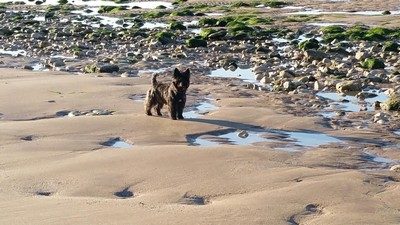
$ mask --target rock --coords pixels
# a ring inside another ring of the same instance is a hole
[[[271,83],[272,82],[271,78],[270,78],[266,76],[264,76],[260,81],[260,83],[265,84]]]
[[[220,30],[218,31],[214,32],[216,33],[211,33],[208,37],[208,39],[214,40],[218,40],[226,36],[227,32],[226,30]]]
[[[337,91],[342,93],[351,92],[358,92],[362,90],[362,86],[360,82],[358,81],[344,81],[336,84],[336,89]]]
[[[399,44],[396,42],[390,41],[392,42],[387,42],[384,44],[383,51],[388,52],[398,52],[399,50]]]
[[[78,111],[72,111],[68,113],[68,117],[73,117],[81,115],[82,114]]]
[[[381,103],[381,108],[388,111],[399,111],[400,109],[400,95],[398,94],[391,94],[389,98],[382,104]]]
[[[99,71],[99,69],[97,65],[96,64],[92,64],[90,65],[86,65],[83,70],[84,73],[95,73]]]
[[[99,71],[101,73],[109,73],[118,72],[119,70],[119,66],[117,65],[111,64],[108,64],[100,66]]]
[[[51,67],[55,68],[57,67],[61,67],[65,66],[65,63],[63,59],[59,58],[53,58],[51,59],[50,59],[48,63]]]
[[[294,79],[294,82],[298,84],[298,85],[302,85],[308,82],[309,82],[309,77],[307,76],[301,76],[303,77],[298,77]]]
[[[158,32],[155,36],[158,42],[159,42],[163,45],[165,45],[170,44],[173,40],[172,38],[176,36],[173,33],[169,32],[161,31],[163,32]]]
[[[326,58],[324,58],[321,62],[324,64],[326,64],[324,65],[328,67],[331,66],[332,63],[330,59]]]
[[[305,59],[310,60],[323,60],[323,59],[328,57],[327,54],[323,53],[323,52],[311,49],[306,51],[305,50],[304,55]]]
[[[356,97],[363,100],[364,99],[369,98],[373,98],[377,96],[377,94],[368,92],[360,92],[356,94]]]
[[[256,75],[255,79],[256,77],[256,80],[260,81],[265,75],[262,73],[256,73],[255,77]]]
[[[187,47],[191,48],[202,47],[207,47],[207,41],[203,40],[204,39],[195,38],[191,38],[186,41],[186,43]]]
[[[33,70],[34,68],[30,65],[26,65],[22,68],[28,70]]]
[[[282,70],[280,71],[279,72],[279,77],[284,78],[291,78],[293,77],[293,73],[290,71],[286,70]]]
[[[400,172],[400,165],[393,165],[390,169],[390,171],[399,172]]]
[[[299,44],[299,48],[303,50],[316,49],[320,48],[319,47],[319,43],[316,39],[312,38],[308,40],[306,40],[304,41]]]
[[[360,61],[361,61],[369,57],[370,56],[367,52],[359,51],[357,52],[356,53],[355,58]]]
[[[259,53],[269,53],[270,51],[270,49],[264,46],[259,46],[258,48],[257,46],[256,52]]]
[[[382,12],[382,15],[390,15],[392,13],[390,11],[386,10]]]
[[[375,114],[373,118],[374,123],[383,124],[387,123],[389,120],[389,118],[387,114],[381,112],[376,114]]]
[[[282,86],[283,88],[283,90],[288,91],[292,91],[296,89],[296,85],[291,81],[288,81],[284,82]]]
[[[376,110],[380,110],[381,108],[381,102],[379,101],[375,101],[374,104],[374,109]]]
[[[242,138],[246,138],[250,135],[249,134],[247,131],[243,130],[241,130],[237,135],[238,137]]]
[[[186,30],[187,28],[188,27],[184,26],[182,22],[178,21],[172,21],[169,25],[169,29],[172,30]]]
[[[378,69],[383,69],[385,68],[385,64],[384,63],[381,59],[371,58],[366,58],[362,64],[362,67],[369,70]]]
[[[400,75],[396,75],[394,76],[389,80],[394,83],[399,83],[400,81]]]
[[[314,90],[317,91],[318,91],[323,89],[323,85],[317,81],[315,81],[314,84]]]
[[[39,40],[45,40],[46,38],[44,34],[40,33],[32,33],[31,36],[31,38]]]

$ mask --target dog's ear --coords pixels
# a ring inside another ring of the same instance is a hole
[[[186,76],[190,76],[190,71],[191,70],[187,69],[186,70],[184,73]]]
[[[178,68],[175,68],[174,71],[173,77],[176,79],[181,76],[181,74]]]

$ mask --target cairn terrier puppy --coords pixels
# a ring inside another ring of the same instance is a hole
[[[170,84],[158,82],[156,79],[157,75],[153,75],[152,80],[152,86],[147,92],[145,103],[145,110],[146,114],[150,116],[152,115],[151,111],[152,107],[156,109],[157,115],[162,116],[161,111],[164,105],[167,105],[169,109],[170,115],[172,120],[180,119],[184,119],[183,115],[183,110],[185,106],[186,100],[186,92],[190,84],[190,73],[189,69],[182,73],[179,69],[175,68],[173,75],[173,80]]]

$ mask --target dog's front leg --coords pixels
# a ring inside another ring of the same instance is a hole
[[[177,112],[175,105],[176,106],[173,101],[170,101],[169,103],[170,115],[172,120],[177,120],[176,114]]]
[[[181,99],[178,105],[177,113],[178,115],[178,119],[184,119],[183,114],[183,112],[185,105],[186,100],[185,99]]]

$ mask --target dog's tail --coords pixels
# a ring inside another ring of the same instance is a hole
[[[156,87],[157,83],[157,80],[156,79],[158,74],[153,74],[152,77],[151,83],[153,87]]]

